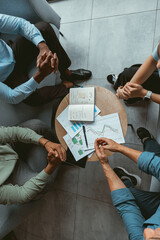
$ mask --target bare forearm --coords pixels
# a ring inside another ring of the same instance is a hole
[[[154,71],[156,69],[156,65],[157,63],[154,59],[152,55],[150,55],[147,59],[141,66],[136,73],[135,73],[130,82],[135,83],[142,85],[150,76]]]
[[[47,174],[51,175],[57,167],[58,165],[57,164],[53,165],[54,164],[48,164],[44,170]]]
[[[111,192],[118,189],[125,188],[127,187],[124,184],[119,178],[113,170],[109,165],[108,163],[104,163],[103,165],[102,163],[102,167],[108,182],[109,187]]]
[[[158,94],[152,93],[151,98],[150,97],[151,101],[152,101],[158,104],[160,104],[160,94]]]
[[[142,152],[140,151],[135,150],[122,145],[119,145],[118,148],[118,150],[116,150],[126,156],[132,160],[136,163],[137,163],[139,157]]]
[[[50,140],[43,138],[45,137],[41,137],[39,140],[39,144],[43,146],[47,145],[45,144]]]

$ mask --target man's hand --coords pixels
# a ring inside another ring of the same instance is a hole
[[[121,145],[110,139],[104,138],[98,138],[100,139],[96,139],[95,144],[95,145],[103,147],[103,149],[108,150],[114,152],[118,152],[121,147]]]
[[[56,168],[58,166],[59,166],[62,161],[61,160],[58,156],[58,154],[56,155],[55,153],[54,155],[52,151],[48,153],[47,159],[48,163],[45,169],[45,172],[50,175],[51,175]]]
[[[58,158],[62,161],[66,161],[66,152],[64,148],[63,148],[61,144],[54,143],[50,141],[46,143],[45,146],[46,149],[48,153],[48,157],[54,156],[52,157]]]
[[[145,98],[143,97],[147,94],[147,90],[145,89],[139,84],[128,82],[123,88],[123,93],[129,98],[134,98],[138,97]]]
[[[57,73],[58,69],[58,58],[55,52],[54,54],[53,54],[48,47],[44,42],[40,42],[42,43],[39,43],[38,47],[39,47],[40,52],[37,58],[37,68],[40,68],[41,65],[47,57],[48,55],[52,56],[50,58],[50,64],[52,68],[53,69],[55,74]]]
[[[105,153],[104,150],[104,145],[105,143],[103,139],[101,138],[97,139],[95,141],[95,150],[98,158],[101,163],[101,164],[108,163],[108,158]]]
[[[47,56],[43,62],[41,62],[41,63],[38,70],[33,77],[35,81],[39,83],[54,70],[52,66],[51,65],[51,61],[52,55],[51,50],[48,56]]]

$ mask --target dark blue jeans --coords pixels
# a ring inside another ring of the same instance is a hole
[[[136,202],[140,209],[145,219],[147,219],[153,215],[156,211],[158,207],[160,204],[160,193],[158,192],[153,192],[145,191],[134,188],[134,185],[129,180],[125,180],[124,182],[126,186],[130,189],[131,192],[134,196],[136,200]],[[154,139],[149,139],[145,141],[144,146],[144,150],[149,152],[153,152],[157,154],[156,155],[160,156],[160,144]]]

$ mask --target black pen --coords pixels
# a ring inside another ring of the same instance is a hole
[[[85,142],[88,149],[88,144],[86,134],[85,126],[84,125],[82,126],[85,139]]]

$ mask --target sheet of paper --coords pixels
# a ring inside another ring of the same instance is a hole
[[[94,151],[88,155],[88,158],[91,158],[95,151]]]
[[[95,100],[94,96],[95,94],[95,88],[93,87],[88,87],[84,88],[71,88],[70,91],[69,100],[70,104],[81,104],[79,105],[86,104],[94,104]]]
[[[83,149],[83,145],[85,140],[84,139],[83,131],[82,130],[73,138],[72,138],[67,134],[63,137],[66,143],[73,155],[76,161],[77,161],[86,156],[95,150],[85,151]]]
[[[71,121],[94,121],[94,105],[69,105],[68,118]]]
[[[97,117],[95,122],[94,123],[85,125],[86,131],[86,135],[88,143],[88,149],[93,149],[94,147],[94,143],[97,138],[105,137],[113,140],[117,142],[118,143],[123,143],[125,142],[121,126],[119,118],[118,113],[113,113],[115,114],[112,114],[104,116],[99,116]],[[84,145],[84,150],[87,149],[86,145]]]
[[[68,120],[68,107],[69,109],[68,105],[64,110],[57,118],[57,119],[62,126],[70,136],[72,138],[82,129],[82,125],[85,123],[81,122],[72,122]],[[96,105],[94,110],[95,114],[95,118],[100,112],[100,110]]]

